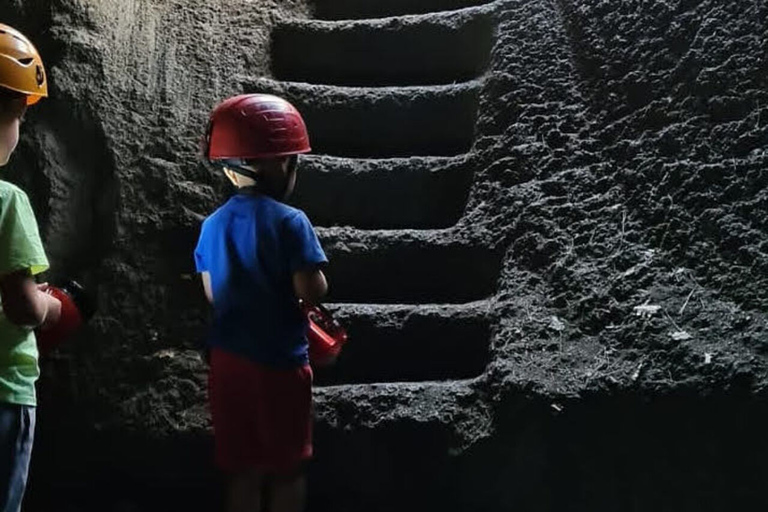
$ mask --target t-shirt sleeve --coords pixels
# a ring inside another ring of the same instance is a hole
[[[196,269],[198,273],[209,272],[209,259],[208,255],[210,251],[209,246],[209,238],[207,235],[207,221],[204,221],[202,225],[200,234],[194,254]]]
[[[33,276],[49,269],[49,264],[40,237],[37,223],[27,195],[19,189],[13,189],[0,197],[1,204],[0,209],[0,277],[27,268]]]
[[[285,226],[289,264],[289,268],[292,273],[317,266],[329,262],[323,250],[316,234],[307,216],[302,212],[298,212],[286,219]]]

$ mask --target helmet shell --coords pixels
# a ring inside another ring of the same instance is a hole
[[[27,95],[27,104],[31,105],[38,102],[42,98],[48,96],[48,88],[47,79],[43,63],[38,51],[28,38],[14,28],[0,23],[0,86],[13,91]]]
[[[223,160],[243,160],[287,156],[305,153],[311,151],[306,125],[301,115],[295,107],[287,101],[279,97],[265,94],[247,94],[229,98],[217,106],[211,114],[204,150],[206,158],[212,162]]]

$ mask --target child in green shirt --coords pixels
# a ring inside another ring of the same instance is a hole
[[[35,217],[26,194],[13,184],[0,180],[0,318],[0,512],[19,512],[25,488],[34,434],[36,397],[35,383],[39,375],[37,346],[33,329],[53,325],[58,321],[61,309],[60,301],[45,293],[45,286],[36,284],[34,276],[48,268],[48,262],[41,242]],[[25,36],[11,27],[0,24],[0,167],[7,163],[18,142],[20,124],[27,107],[48,94],[44,68],[37,50]]]

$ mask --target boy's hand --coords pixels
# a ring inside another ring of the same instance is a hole
[[[6,318],[16,325],[32,328],[36,328],[42,324],[48,325],[57,321],[60,315],[61,303],[41,288],[42,285],[46,291],[48,284],[39,285],[34,281],[28,270],[24,269],[7,275],[0,278],[0,295],[2,299],[3,310]]]
[[[53,294],[52,289],[48,282],[46,282],[37,284],[37,290],[47,296],[48,307],[48,311],[45,319],[39,328],[43,330],[50,328],[53,325],[57,323],[61,315],[61,303]]]

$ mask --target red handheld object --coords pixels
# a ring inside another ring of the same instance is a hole
[[[333,317],[330,312],[321,305],[311,306],[304,305],[303,309],[309,320],[308,337],[310,362],[315,365],[321,366],[333,363],[348,340],[347,332]]]
[[[60,287],[50,285],[45,291],[61,302],[61,314],[58,322],[44,329],[37,329],[36,334],[39,352],[45,355],[66,341],[94,315],[94,308],[81,286],[72,280]]]

